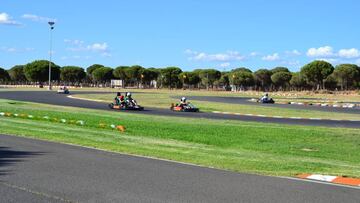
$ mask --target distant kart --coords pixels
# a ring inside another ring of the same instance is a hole
[[[189,103],[186,105],[184,105],[182,106],[178,104],[174,105],[174,104],[171,105],[170,110],[180,112],[199,112],[199,108],[195,107],[193,104]]]
[[[268,104],[273,104],[276,102],[271,98],[269,99],[259,99],[258,101],[259,103]]]
[[[139,111],[144,110],[144,107],[143,107],[139,105],[135,105],[131,106],[127,105],[117,105],[113,103],[111,103],[108,105],[110,109],[121,110],[135,111]]]
[[[70,93],[68,89],[69,88],[64,87],[60,87],[57,91],[58,94],[69,94]]]

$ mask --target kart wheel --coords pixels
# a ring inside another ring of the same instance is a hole
[[[113,105],[112,103],[108,105],[110,109],[113,109],[114,105],[114,103]]]

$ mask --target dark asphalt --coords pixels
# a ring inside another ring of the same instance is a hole
[[[151,115],[174,116],[197,118],[232,120],[250,121],[254,122],[275,123],[284,124],[299,125],[318,126],[341,127],[356,128],[360,128],[360,121],[346,121],[324,120],[295,119],[280,118],[262,117],[250,116],[230,115],[202,112],[198,113],[180,112],[174,112],[167,109],[153,108],[145,107],[145,111],[131,111],[131,113],[137,113]],[[0,98],[14,100],[34,102],[41,103],[64,106],[68,106],[86,108],[104,110],[108,110],[115,111],[108,108],[106,104],[98,102],[81,100],[68,98],[67,95],[57,94],[53,91],[0,91]],[[73,95],[80,94],[97,94],[97,92],[72,92]],[[123,111],[118,113],[124,113]],[[141,101],[138,102],[141,104]]]
[[[270,177],[237,173],[164,161],[106,152],[85,148],[12,136],[0,135],[0,202],[277,202],[360,202],[360,190],[358,189],[274,177]]]
[[[215,102],[234,104],[244,104],[258,106],[271,107],[275,107],[292,109],[313,110],[319,111],[334,112],[343,113],[360,114],[360,108],[356,107],[357,108],[342,108],[326,107],[316,106],[306,105],[308,106],[302,105],[298,105],[280,104],[274,103],[276,104],[264,104],[250,101],[251,99],[252,98],[244,97],[223,97],[203,96],[190,96],[189,99],[192,100]],[[353,102],[351,103],[355,103],[357,102]]]

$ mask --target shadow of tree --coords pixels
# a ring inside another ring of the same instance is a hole
[[[43,152],[34,152],[22,151],[12,150],[8,147],[1,147],[0,145],[0,176],[3,175],[5,175],[9,173],[9,170],[2,170],[1,168],[15,164],[19,162],[24,161],[25,158],[32,156],[36,156],[44,154]]]

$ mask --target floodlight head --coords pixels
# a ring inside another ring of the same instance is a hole
[[[49,22],[48,23],[51,27],[56,23],[51,21]]]

